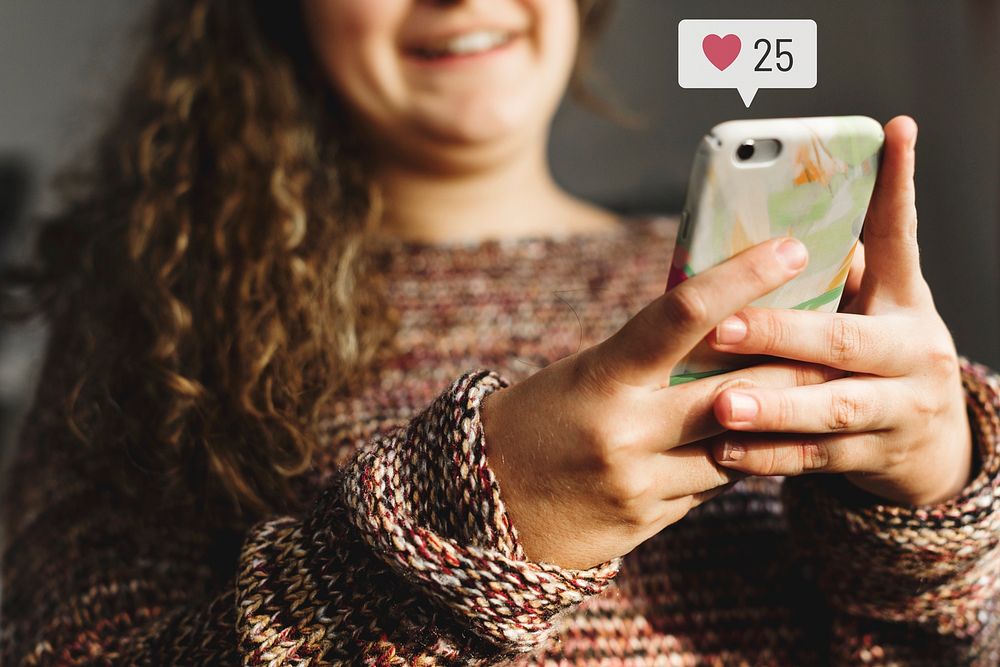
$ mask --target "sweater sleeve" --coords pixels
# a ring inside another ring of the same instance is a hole
[[[280,665],[353,664],[386,665],[435,664],[491,664],[536,648],[557,629],[560,616],[610,584],[621,564],[618,559],[588,570],[570,570],[526,560],[501,499],[497,482],[487,463],[478,405],[486,395],[507,383],[490,371],[473,371],[464,375],[405,427],[374,439],[331,478],[322,494],[303,516],[274,516],[251,527],[235,539],[233,552],[239,556],[235,574],[217,578],[210,554],[228,539],[224,533],[199,532],[197,517],[178,524],[176,513],[152,514],[125,506],[100,488],[64,488],[52,494],[26,493],[42,506],[20,509],[5,544],[2,655],[5,664],[206,664]]]
[[[830,649],[834,664],[1000,665],[1000,485],[1000,379],[994,372],[962,359],[962,373],[977,459],[975,477],[957,498],[934,506],[906,507],[891,505],[852,486],[840,476],[806,476],[785,480],[783,498],[800,557],[825,594],[834,612]]]

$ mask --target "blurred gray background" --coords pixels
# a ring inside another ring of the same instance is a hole
[[[569,102],[560,112],[551,142],[556,175],[570,190],[629,213],[676,212],[682,205],[691,157],[700,137],[715,124],[728,119],[804,115],[867,114],[884,122],[900,112],[914,116],[920,125],[917,178],[924,268],[940,309],[964,354],[1000,368],[1000,82],[1000,2],[993,0],[838,0],[791,1],[623,0],[599,50],[598,66],[620,105],[645,116],[644,130],[618,127]],[[116,87],[133,53],[137,23],[149,0],[4,0],[0,7],[0,241],[8,257],[22,254],[31,231],[27,216],[53,206],[48,181],[54,169],[82,149],[115,99]],[[682,90],[676,84],[676,38],[678,21],[685,18],[811,18],[817,20],[819,44],[818,86],[812,90],[761,90],[748,111],[735,91]],[[34,325],[0,336],[0,409],[7,438],[31,393],[44,331]]]

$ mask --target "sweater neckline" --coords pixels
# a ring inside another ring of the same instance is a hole
[[[378,237],[377,243],[380,248],[393,254],[414,255],[445,253],[472,254],[503,254],[507,251],[515,252],[536,248],[553,249],[559,247],[572,248],[591,244],[622,241],[647,231],[652,227],[670,225],[670,217],[648,215],[637,217],[620,216],[615,226],[598,232],[536,233],[513,237],[491,237],[464,240],[424,241],[391,236]]]

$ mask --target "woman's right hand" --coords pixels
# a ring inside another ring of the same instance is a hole
[[[489,460],[524,550],[529,559],[581,570],[625,554],[741,477],[718,466],[702,440],[724,431],[713,414],[713,400],[724,389],[736,386],[786,387],[817,384],[843,374],[830,369],[793,362],[772,363],[669,387],[670,369],[723,320],[799,274],[808,260],[802,243],[788,238],[766,241],[686,281],[650,303],[615,334],[599,344],[554,363],[521,382],[487,396],[480,409]]]

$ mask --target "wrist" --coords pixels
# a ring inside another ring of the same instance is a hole
[[[511,421],[506,417],[511,388],[507,387],[493,392],[482,401],[479,408],[480,421],[483,431],[484,453],[487,465],[491,471],[499,489],[499,493],[508,514],[511,518],[513,533],[524,551],[524,529],[523,522],[514,520],[522,514],[518,503],[519,495],[517,485],[517,476],[510,474],[516,467],[512,450],[508,446],[511,434]]]
[[[503,412],[504,408],[503,403],[507,393],[507,389],[499,389],[483,399],[480,405],[480,421],[483,431],[485,455],[498,483],[506,481],[506,449],[504,445],[505,436],[508,431],[504,426]]]
[[[853,485],[883,500],[896,505],[915,507],[942,504],[958,498],[972,481],[976,471],[974,445],[968,418],[964,418],[936,440],[934,450],[911,455],[905,465],[895,474],[850,473],[845,476]]]

